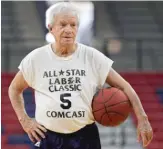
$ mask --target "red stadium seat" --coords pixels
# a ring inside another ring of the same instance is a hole
[[[21,134],[25,133],[20,123],[16,122],[17,123],[9,123],[3,124],[5,129],[5,133],[8,134]]]
[[[156,135],[156,140],[158,141],[162,141],[163,143],[163,130],[162,132],[158,132]]]
[[[1,135],[1,140],[2,142],[0,143],[5,144],[7,143],[7,135]]]
[[[10,145],[6,144],[8,145],[4,144],[6,145],[2,144],[2,149],[30,149],[30,146],[28,145],[14,145],[16,144],[12,145]]]
[[[136,93],[140,94],[138,93],[154,93],[155,92],[153,88],[150,86],[146,84],[147,85],[134,85],[132,86],[136,92]]]
[[[162,149],[163,145],[163,142],[158,141],[155,139],[153,139],[153,140],[149,146],[146,148],[151,149]]]
[[[163,74],[145,73],[123,73],[124,78],[131,84],[137,93],[147,114],[152,126],[154,133],[154,137],[151,143],[146,149],[163,149],[163,107],[159,101],[159,98],[157,94],[156,93],[156,89],[163,87]],[[134,119],[134,122],[137,122],[136,119]],[[133,118],[135,118],[134,114],[132,114],[133,116]]]
[[[6,105],[7,104],[11,104],[11,102],[8,96],[1,96],[1,103],[2,105],[5,104]],[[2,106],[2,107],[3,107],[4,106]]]
[[[151,112],[150,115],[148,115],[149,120],[152,121],[158,122],[163,121],[163,116],[162,112],[160,112],[156,114],[154,113],[156,112]]]
[[[7,103],[9,104],[4,104],[6,105],[2,106],[2,111],[6,114],[9,112],[14,112],[14,110],[11,104],[12,103]]]
[[[10,122],[8,123],[18,121],[18,119],[15,113],[8,113],[5,115],[1,116],[1,122],[4,123],[4,124]]]

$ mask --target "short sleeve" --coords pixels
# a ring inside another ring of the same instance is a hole
[[[98,79],[97,77],[98,81],[97,79],[98,83],[98,86],[101,87],[105,84],[106,79],[109,73],[113,63],[113,60],[112,60],[99,51],[95,49],[93,51],[93,60],[95,64],[96,73],[99,75],[97,75]]]
[[[34,85],[34,81],[35,83],[34,78],[34,66],[31,55],[29,53],[21,62],[19,66],[18,67],[19,69],[22,73],[24,78],[30,87],[33,87]]]

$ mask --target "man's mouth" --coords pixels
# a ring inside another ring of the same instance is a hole
[[[69,37],[65,36],[64,38],[71,38],[73,37]]]

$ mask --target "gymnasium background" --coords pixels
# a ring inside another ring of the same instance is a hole
[[[77,40],[80,42],[94,47],[101,51],[115,61],[113,66],[126,80],[130,82],[138,94],[147,113],[151,122],[154,132],[154,139],[147,149],[163,149],[163,19],[163,2],[157,2],[129,1],[123,2],[113,1],[97,2],[99,1],[85,2],[75,3],[80,8],[81,18],[81,24]],[[18,71],[17,67],[22,59],[32,50],[54,40],[48,33],[45,27],[45,19],[44,14],[48,6],[57,1],[55,1],[2,1],[1,6],[1,51],[2,59],[1,63],[2,73],[2,82],[1,86],[2,90],[1,100],[2,112],[1,130],[2,138],[2,149],[32,149],[31,143],[21,127],[11,106],[8,95],[8,87],[14,75]],[[102,145],[102,149],[143,149],[142,145],[136,142],[136,123],[135,116],[132,114],[125,123],[118,127],[114,128],[109,128],[98,125],[100,133]],[[26,112],[32,117],[34,117],[35,103],[32,89],[27,89],[24,93]]]

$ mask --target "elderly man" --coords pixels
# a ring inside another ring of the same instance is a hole
[[[34,142],[36,148],[45,149],[101,149],[99,134],[91,109],[91,103],[97,87],[102,87],[105,82],[112,86],[121,88],[128,96],[132,104],[138,120],[138,138],[142,138],[144,146],[147,146],[150,142],[152,138],[152,130],[146,114],[137,95],[133,89],[112,67],[113,61],[94,48],[75,42],[79,24],[79,17],[76,8],[70,3],[57,3],[49,8],[46,13],[46,26],[55,39],[55,43],[51,43],[42,47],[37,48],[28,54],[22,61],[19,66],[19,70],[12,82],[9,88],[9,95],[12,105],[23,128],[28,135],[30,140]],[[35,120],[29,117],[25,111],[22,93],[27,87],[32,87],[35,91],[36,109]]]

